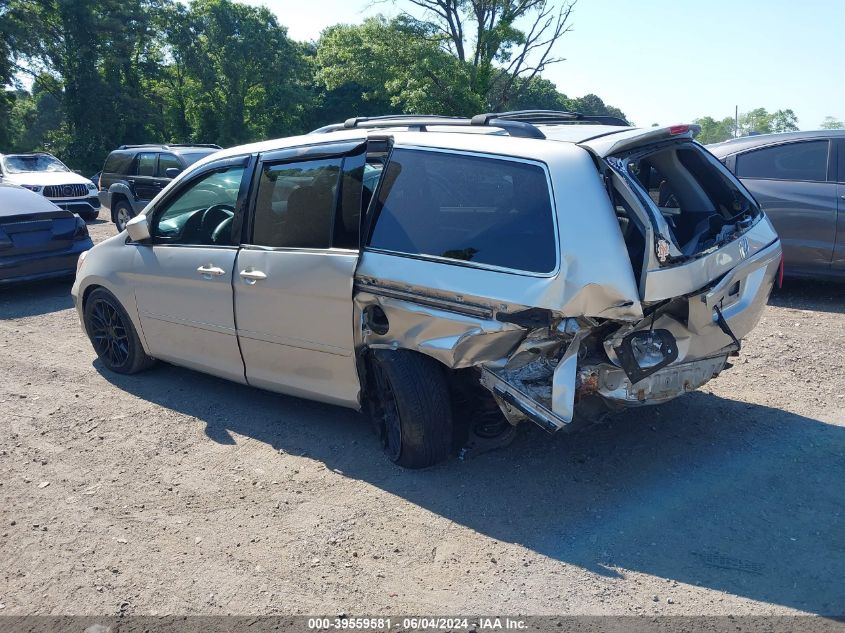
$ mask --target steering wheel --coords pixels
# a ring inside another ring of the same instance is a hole
[[[213,244],[215,237],[218,237],[218,229],[221,224],[234,216],[234,209],[231,205],[225,204],[216,204],[207,208],[202,214],[200,225],[201,238],[203,243]]]

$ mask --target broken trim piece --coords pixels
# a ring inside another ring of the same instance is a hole
[[[500,408],[511,423],[517,423],[522,415],[536,424],[545,431],[551,434],[556,432],[565,427],[569,421],[565,420],[501,378],[486,367],[482,367],[481,382],[494,396],[500,404]],[[515,414],[512,409],[517,410],[521,416]]]

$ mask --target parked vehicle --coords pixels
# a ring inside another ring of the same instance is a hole
[[[7,183],[0,183],[0,285],[12,282],[18,282],[53,277],[70,276],[74,274],[80,253],[93,247],[85,222],[81,217],[52,203],[43,196],[21,187]]]
[[[174,180],[121,234],[96,246],[84,259],[72,291],[83,325],[106,368],[121,373],[137,373],[156,358],[262,388],[371,412],[388,458],[406,467],[426,467],[449,455],[453,433],[452,402],[477,403],[476,412],[497,407],[512,426],[529,419],[551,433],[569,427],[575,416],[595,416],[606,410],[663,402],[699,387],[724,370],[763,311],[781,261],[780,243],[768,219],[733,175],[693,140],[694,126],[639,130],[616,120],[556,112],[530,111],[456,119],[437,117],[355,118],[308,135],[231,148],[203,159]]]
[[[195,162],[220,149],[219,145],[195,144],[151,144],[147,145],[123,145],[108,155],[99,179],[99,199],[103,206],[109,209],[111,218],[120,232],[124,229],[127,221],[136,215],[171,182],[173,178]]]
[[[784,255],[784,274],[794,276],[828,277],[845,278],[845,129],[761,135],[734,139],[706,147],[741,179],[770,218],[781,239]]]
[[[88,179],[72,171],[57,158],[47,153],[28,153],[0,155],[0,181],[21,186],[46,198],[60,207],[75,213],[87,220],[93,220],[98,216],[100,205],[94,183]]]

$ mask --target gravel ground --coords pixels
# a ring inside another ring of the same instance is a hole
[[[607,424],[574,435],[549,438],[526,426],[511,446],[464,461],[453,460],[424,472],[406,472],[383,460],[367,422],[354,412],[256,390],[164,364],[134,378],[108,374],[97,361],[72,308],[67,281],[0,290],[0,612],[4,614],[402,614],[710,614],[845,613],[845,315],[845,286],[793,282],[777,293],[733,368],[701,390],[662,406],[619,414]],[[114,234],[110,222],[91,226],[95,240]]]

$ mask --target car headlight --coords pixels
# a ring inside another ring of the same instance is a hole
[[[80,270],[87,255],[90,251],[86,250],[81,253],[78,258],[77,263],[76,269],[76,273],[78,276]]]
[[[88,182],[87,187],[89,191],[93,191],[97,189],[96,185],[92,182]]]
[[[36,185],[20,185],[23,187],[31,191],[38,193],[42,191],[43,187],[44,186]]]

